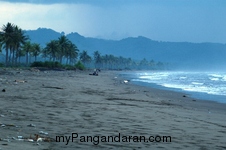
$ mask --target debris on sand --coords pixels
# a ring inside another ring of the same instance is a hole
[[[0,141],[12,142],[12,140],[22,141],[29,142],[54,142],[55,140],[55,139],[48,137],[44,137],[37,134],[34,134],[34,136],[30,135],[29,137],[20,136],[22,135],[15,137],[10,137],[3,139],[0,138]]]
[[[14,82],[20,83],[24,83],[28,81],[24,80],[15,80]]]
[[[52,86],[44,86],[43,84],[43,88],[49,88],[60,89],[64,89],[64,88]]]
[[[129,82],[131,80],[124,80],[123,83],[125,83],[125,84]]]
[[[19,127],[13,124],[6,124],[0,123],[1,127],[7,127],[5,126],[12,127]]]
[[[30,124],[26,126],[30,127],[36,127],[36,125],[32,124]]]
[[[43,131],[39,131],[40,134],[48,135],[48,133]]]
[[[31,68],[30,71],[35,72],[40,72],[40,70],[36,68]]]
[[[52,142],[56,141],[52,138],[48,137],[44,137],[37,134],[34,134],[35,137],[32,137],[30,134],[30,137],[26,140],[30,139],[29,140],[37,141],[38,142],[43,142],[41,141],[46,142]]]

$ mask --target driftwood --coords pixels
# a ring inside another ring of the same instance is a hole
[[[51,86],[43,86],[43,88],[48,88],[59,89],[63,89],[65,88]]]

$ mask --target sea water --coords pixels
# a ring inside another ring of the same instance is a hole
[[[200,99],[216,101],[222,103],[226,103],[226,72],[199,72],[177,71],[141,71],[139,72],[135,72],[125,73],[121,74],[121,75],[130,79],[132,83],[150,87],[168,90],[171,90],[184,93],[189,94],[190,97],[192,97]]]

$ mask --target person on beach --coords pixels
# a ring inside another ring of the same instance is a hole
[[[98,69],[94,69],[94,70],[93,74],[88,74],[91,75],[98,76]]]

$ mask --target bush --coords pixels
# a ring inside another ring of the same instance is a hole
[[[54,65],[54,62],[46,61],[45,60],[44,65],[43,67],[52,68],[54,67],[53,63]]]
[[[67,70],[75,70],[77,68],[74,66],[68,65],[64,65],[63,68]]]
[[[4,64],[2,63],[0,63],[0,67],[4,67]]]
[[[44,66],[43,62],[39,61],[35,61],[37,62],[33,62],[30,66],[31,67],[44,67]]]
[[[62,64],[56,61],[55,61],[53,65],[52,64],[53,68],[61,68],[62,66]]]
[[[75,64],[75,66],[67,65],[63,65],[60,63],[56,61],[57,62],[49,61],[42,62],[40,61],[36,61],[38,62],[34,62],[29,66],[32,67],[43,67],[52,69],[56,68],[60,68],[68,70],[76,70],[74,69],[84,70],[85,68],[85,67],[80,61]]]
[[[31,65],[31,67],[40,67],[55,68],[61,68],[62,67],[61,63],[60,63],[56,61],[57,62],[47,61],[43,62],[39,61],[35,62],[34,61]]]
[[[80,70],[85,70],[85,66],[80,62],[82,61],[78,61],[75,65],[76,68]]]

